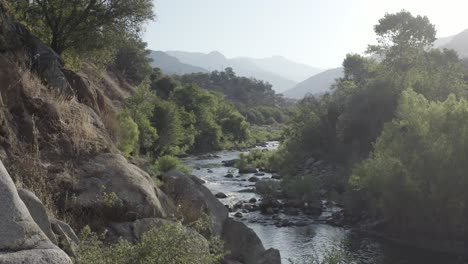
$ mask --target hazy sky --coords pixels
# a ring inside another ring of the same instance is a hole
[[[373,26],[387,12],[395,12],[405,9],[415,14],[427,15],[436,28],[440,38],[458,33],[468,28],[467,9],[468,11],[468,0],[391,0],[385,1],[375,0],[231,0],[155,0],[156,21],[148,25],[145,34],[145,39],[153,50],[176,50],[206,52],[217,50],[229,57],[247,56],[260,58],[278,55],[314,66],[329,68],[339,66],[347,53],[362,53],[368,44],[375,41]]]

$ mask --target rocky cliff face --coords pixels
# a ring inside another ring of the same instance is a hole
[[[176,179],[170,176],[164,189],[168,195],[158,188],[147,173],[129,162],[121,155],[115,144],[116,134],[114,117],[126,98],[132,94],[133,88],[114,73],[97,69],[91,65],[87,65],[78,73],[65,68],[62,59],[23,26],[10,19],[4,1],[0,0],[0,212],[0,264],[21,263],[71,263],[69,256],[73,256],[79,242],[72,228],[65,223],[47,215],[46,208],[54,207],[56,215],[70,215],[76,228],[87,224],[97,231],[109,230],[109,239],[124,238],[133,241],[139,238],[144,231],[172,220],[176,213],[176,207],[184,202],[187,212],[201,210],[211,216],[213,229],[213,234],[222,236],[227,218],[227,210],[200,184],[193,181],[192,177],[184,175]],[[265,250],[258,240],[253,248],[259,248],[259,253],[246,258],[240,253],[232,258],[251,264],[261,257]],[[177,193],[183,193],[189,198],[198,198],[180,201]],[[17,190],[15,184],[30,190]],[[186,185],[172,184],[180,180]],[[236,244],[229,243],[236,250]]]

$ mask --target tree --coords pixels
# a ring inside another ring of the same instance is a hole
[[[406,66],[410,65],[414,61],[414,57],[426,50],[430,47],[436,39],[436,32],[435,27],[426,16],[423,17],[419,15],[415,17],[408,11],[403,10],[394,14],[385,14],[384,18],[380,19],[378,24],[374,26],[374,30],[377,35],[378,45],[370,45],[367,52],[377,54],[383,57],[385,62],[395,65],[404,71]]]
[[[60,0],[8,0],[16,12],[20,21],[24,22],[32,29],[33,33],[39,36],[55,50],[60,55],[65,51],[71,49],[82,51],[89,51],[101,48],[112,43],[108,41],[111,37],[118,37],[124,35],[134,35],[138,33],[145,22],[154,18],[153,10],[153,2],[149,0],[72,0],[65,1]]]
[[[388,123],[375,144],[374,150],[369,158],[355,167],[350,181],[354,187],[364,192],[371,206],[371,211],[377,217],[386,219],[392,231],[398,231],[404,234],[421,234],[435,238],[461,238],[465,240],[468,236],[466,232],[468,209],[466,205],[468,200],[466,189],[468,182],[466,175],[467,170],[468,146],[468,102],[463,99],[458,99],[453,95],[443,102],[434,102],[411,90],[403,91],[396,117],[392,122]]]
[[[138,85],[146,78],[152,73],[151,60],[148,56],[150,52],[146,48],[147,44],[138,38],[130,38],[123,43],[117,50],[114,62],[115,67],[127,80],[133,84]]]
[[[356,85],[361,86],[365,84],[366,80],[370,78],[372,73],[376,69],[376,64],[375,60],[371,59],[367,59],[357,54],[347,54],[347,55],[342,65],[344,69],[344,80],[349,81],[355,81]]]

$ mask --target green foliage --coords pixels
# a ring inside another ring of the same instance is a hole
[[[249,78],[236,76],[232,68],[226,68],[225,71],[214,71],[210,73],[197,73],[185,75],[180,77],[181,82],[187,84],[195,83],[199,86],[211,91],[222,93],[228,101],[232,102],[247,119],[250,123],[262,125],[266,124],[281,123],[285,122],[287,114],[287,104],[281,95],[276,94],[269,83]]]
[[[150,152],[153,145],[159,136],[155,127],[152,126],[151,121],[152,118],[156,100],[157,100],[156,96],[149,90],[149,86],[143,82],[137,89],[131,98],[128,99],[127,106],[128,111],[130,115],[138,127],[139,133],[139,153],[146,154]]]
[[[120,127],[119,132],[119,149],[123,152],[125,156],[129,156],[138,148],[139,132],[138,126],[132,119],[128,110],[126,111],[124,110],[119,114],[118,119]]]
[[[173,224],[167,224],[161,227],[152,229],[144,234],[140,240],[136,244],[132,244],[126,241],[121,240],[114,244],[108,245],[103,242],[103,237],[99,236],[92,232],[89,227],[85,227],[82,231],[80,237],[80,246],[75,262],[79,264],[130,264],[134,263],[149,264],[184,264],[188,263],[201,264],[213,264],[220,263],[226,253],[222,249],[222,244],[217,237],[209,242],[210,249],[209,251],[204,248],[203,238],[197,233],[186,228],[180,224],[176,223]]]
[[[355,188],[360,188],[364,190],[375,214],[388,220],[391,227],[400,232],[409,231],[439,237],[447,236],[454,238],[466,235],[459,232],[459,227],[468,225],[465,217],[468,211],[464,205],[468,199],[465,189],[468,183],[465,173],[468,169],[466,162],[468,145],[468,138],[466,132],[468,128],[468,102],[464,99],[457,99],[453,95],[443,102],[433,102],[429,101],[421,95],[410,90],[403,93],[397,117],[394,121],[386,125],[384,130],[376,143],[371,157],[358,165],[354,170],[350,181]]]
[[[166,155],[168,156],[163,156],[157,159],[153,167],[152,166],[152,170],[156,172],[157,175],[161,175],[168,172],[172,170],[179,170],[185,173],[189,173],[189,169],[182,165],[180,161],[177,157]]]
[[[228,103],[218,94],[204,90],[195,85],[181,85],[170,77],[162,76],[158,70],[154,69],[150,77],[150,83],[143,82],[132,96],[127,101],[127,111],[138,127],[139,132],[138,149],[139,153],[155,157],[163,155],[176,155],[186,152],[205,152],[243,145],[250,140],[249,125],[243,116],[238,112],[234,106]]]
[[[257,143],[261,143],[269,141],[278,141],[282,139],[283,138],[283,134],[284,126],[280,125],[282,126],[274,125],[276,126],[252,126],[250,129],[250,143],[254,144]]]
[[[435,29],[426,17],[412,16],[409,12],[403,11],[395,14],[387,14],[375,28],[379,45],[370,47],[370,52],[380,55],[381,63],[356,55],[348,55],[343,63],[345,77],[338,79],[330,93],[317,97],[308,97],[299,102],[284,134],[285,140],[278,152],[284,184],[283,189],[288,196],[314,196],[318,186],[342,186],[344,181],[353,187],[347,193],[348,212],[360,216],[366,210],[373,217],[387,220],[389,231],[394,235],[417,235],[421,237],[466,239],[468,234],[459,231],[468,226],[466,204],[468,200],[464,190],[468,183],[463,175],[468,169],[464,163],[467,157],[466,137],[468,112],[467,95],[466,70],[455,52],[451,50],[428,50],[435,38]],[[351,168],[357,163],[350,178],[343,174],[325,178],[303,172],[305,162],[311,157],[344,164]]]
[[[115,68],[119,71],[124,78],[133,84],[138,85],[147,78],[149,77],[152,72],[151,61],[148,56],[150,52],[146,48],[147,44],[140,39],[131,37],[119,45],[116,52],[115,57],[113,64]]]
[[[59,54],[70,50],[79,54],[91,54],[98,50],[109,50],[116,46],[122,38],[130,35],[134,36],[139,32],[146,21],[153,19],[154,15],[152,11],[153,5],[151,0],[105,1],[86,0],[78,1],[46,0],[8,0],[19,20],[29,26],[33,33],[38,36],[53,49]]]

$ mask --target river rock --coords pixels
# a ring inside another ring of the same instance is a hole
[[[105,222],[109,222],[134,220],[140,218],[163,217],[169,217],[175,213],[175,207],[171,200],[156,186],[153,180],[146,172],[134,165],[129,163],[123,156],[116,154],[101,154],[91,159],[81,162],[78,172],[79,178],[79,182],[75,190],[77,197],[75,207],[94,212],[93,221],[98,215]]]
[[[228,209],[217,199],[214,196],[208,188],[199,183],[196,176],[185,174],[175,170],[167,173],[162,177],[164,184],[161,189],[171,198],[180,209],[179,210],[183,215],[185,221],[189,223],[195,221],[204,215],[202,214],[209,214],[211,221],[211,231],[209,235],[221,235],[225,221],[228,217]]]
[[[238,218],[242,218],[243,217],[243,213],[239,212],[238,212],[233,215]]]
[[[35,264],[72,264],[71,260],[64,252],[54,245],[40,228],[34,221],[26,206],[19,196],[14,184],[10,176],[0,160],[0,256],[0,264],[18,264],[22,263]]]
[[[249,177],[248,181],[253,182],[258,182],[260,179],[258,177],[254,176],[250,178]]]
[[[257,170],[257,168],[253,167],[248,166],[250,167],[241,168],[239,169],[239,173],[244,174],[255,173],[259,172]]]
[[[27,190],[23,189],[18,189],[18,193],[21,199],[25,204],[33,219],[41,229],[54,244],[58,244],[57,238],[52,230],[46,210],[44,206],[37,196],[33,193]]]
[[[252,229],[248,228],[245,224],[236,221],[232,219],[227,219],[222,236],[225,242],[225,247],[229,254],[226,258],[238,261],[245,264],[280,264],[281,260],[280,255],[278,250],[274,249],[265,250],[264,246],[259,238]]]
[[[226,160],[222,161],[222,164],[226,167],[234,167],[237,162],[241,160],[237,159],[234,159],[232,160]]]
[[[227,178],[234,178],[234,175],[232,174],[228,174],[223,177]]]
[[[228,197],[225,193],[219,192],[220,193],[216,193],[215,196],[216,198],[223,199]]]
[[[257,201],[258,200],[254,197],[253,197],[248,201],[251,203],[256,203]]]
[[[282,207],[282,203],[275,199],[264,199],[260,204],[259,206],[261,213],[266,214],[272,214],[278,212],[280,207]]]
[[[278,174],[273,174],[271,177],[271,179],[280,180],[282,177]]]
[[[255,188],[249,188],[247,189],[242,189],[237,192],[241,193],[253,193],[255,192]]]
[[[258,176],[265,176],[265,173],[256,173],[253,175]]]

